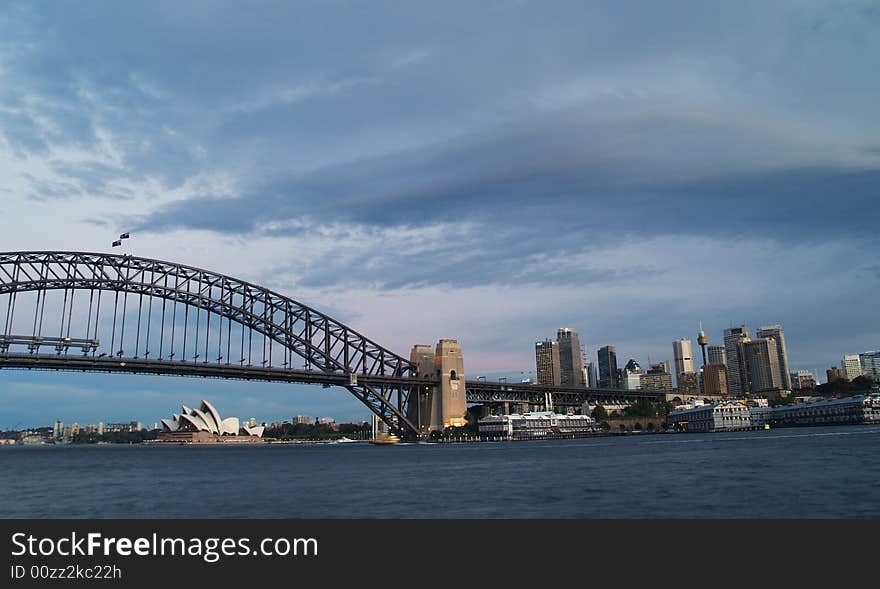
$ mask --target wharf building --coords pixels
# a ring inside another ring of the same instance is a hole
[[[597,353],[598,357],[599,388],[618,388],[618,371],[616,349],[614,345],[608,345],[599,349]]]
[[[774,427],[873,424],[880,424],[880,397],[873,395],[861,395],[830,400],[823,397],[814,397],[803,403],[773,407],[750,407],[753,426],[762,427],[766,424]]]
[[[721,401],[721,402],[673,411],[667,416],[667,425],[675,431],[692,432],[735,431],[752,429],[749,407],[745,403],[738,401]]]
[[[521,414],[493,415],[482,418],[478,423],[480,437],[485,439],[526,440],[580,437],[593,434],[599,430],[594,419],[586,415],[565,415],[557,414],[551,411],[541,411]]]

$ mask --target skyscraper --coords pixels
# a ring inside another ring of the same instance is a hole
[[[780,390],[786,387],[781,372],[778,355],[778,345],[774,338],[759,338],[742,343],[740,350],[744,351],[741,359],[747,367],[748,380],[749,386],[748,390],[752,393],[761,393]]]
[[[859,355],[862,374],[871,378],[876,383],[880,383],[880,351],[867,351]]]
[[[748,382],[745,376],[745,364],[741,357],[743,343],[750,340],[749,331],[748,326],[740,325],[742,326],[725,329],[724,334],[724,344],[726,359],[727,374],[729,393],[732,395],[740,395],[748,391]]]
[[[757,332],[757,338],[774,338],[777,348],[777,359],[782,377],[783,388],[787,390],[791,390],[791,383],[784,332],[781,326],[777,324],[768,326],[760,327]]]
[[[597,367],[595,362],[588,362],[585,368],[587,375],[587,383],[590,388],[596,388],[599,386],[598,383]]]
[[[851,381],[863,374],[860,361],[859,355],[844,355],[841,364],[841,368],[844,370],[845,378]]]
[[[557,341],[549,340],[540,341],[535,343],[537,378],[538,384],[556,386],[561,385],[561,370],[560,366],[561,360]]]
[[[704,385],[703,390],[706,395],[719,395],[724,396],[728,394],[728,386],[726,366],[723,364],[709,364],[704,368],[703,377],[703,381]]]
[[[560,367],[560,381],[562,386],[585,387],[584,377],[582,369],[583,365],[583,360],[578,335],[575,329],[565,327],[558,330],[557,335],[557,341],[559,353]]]
[[[618,371],[615,345],[608,345],[598,350],[599,387],[604,388],[617,388],[618,382]]]
[[[722,345],[714,345],[708,347],[708,364],[717,364],[726,365],[727,364],[726,359],[725,347]]]
[[[692,344],[691,340],[685,339],[681,339],[672,342],[674,359],[675,373],[677,382],[680,374],[685,373],[694,373],[694,364],[692,354]]]

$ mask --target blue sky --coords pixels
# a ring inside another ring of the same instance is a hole
[[[880,321],[875,311],[880,276],[877,229],[880,218],[880,81],[875,72],[880,46],[880,7],[873,1],[802,1],[792,2],[443,2],[224,2],[5,2],[0,10],[0,250],[53,249],[107,251],[114,235],[129,229],[134,253],[205,267],[266,285],[323,310],[398,352],[448,336],[462,341],[468,374],[514,375],[534,369],[533,343],[566,326],[577,328],[591,358],[602,344],[615,344],[622,359],[671,359],[671,340],[694,336],[700,319],[714,344],[730,324],[783,324],[792,367],[817,371],[838,363],[841,355],[880,347]],[[223,413],[274,420],[300,413],[362,420],[367,411],[344,391],[164,378],[0,373],[0,428],[22,423],[137,419],[148,423],[208,395]]]

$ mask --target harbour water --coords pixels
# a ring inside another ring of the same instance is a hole
[[[400,444],[384,446],[361,444],[267,445],[250,447],[68,446],[0,446],[0,518],[689,518],[880,518],[880,426],[843,426],[706,434],[648,434],[572,440],[457,444]]]

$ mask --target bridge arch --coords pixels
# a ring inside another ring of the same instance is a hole
[[[411,378],[417,370],[412,363],[322,312],[262,286],[197,267],[128,255],[82,252],[28,251],[0,253],[0,367],[39,367],[60,370],[91,370],[173,374],[318,383],[345,387],[394,430],[406,435],[416,435],[418,430],[407,417]],[[262,350],[253,351],[253,333],[261,340]],[[55,355],[41,353],[42,346],[54,345]],[[294,357],[304,362],[302,371],[293,367]],[[109,311],[110,303],[103,294],[112,292],[113,310]],[[82,356],[70,355],[70,349],[80,347]],[[241,353],[233,362],[232,351]]]

